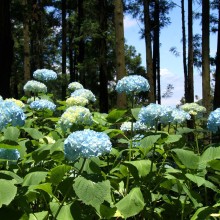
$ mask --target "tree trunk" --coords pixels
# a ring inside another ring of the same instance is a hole
[[[207,110],[206,115],[208,115],[211,109],[211,105],[210,82],[210,67],[209,54],[210,50],[209,45],[210,34],[209,30],[210,14],[209,16],[210,10],[210,4],[208,0],[204,1],[202,1],[202,85],[203,105]]]
[[[22,4],[24,8],[23,21],[23,27],[24,45],[24,81],[27,82],[31,78],[30,61],[30,38],[29,21],[29,10],[28,1],[26,0],[22,0]]]
[[[183,63],[184,79],[184,96],[186,101],[187,98],[185,97],[188,97],[188,78],[187,67],[186,50],[186,37],[185,20],[185,5],[184,7],[185,1],[183,0],[181,0],[181,7],[182,23],[182,40],[183,56]]]
[[[213,108],[214,110],[218,108],[220,108],[220,3],[219,1],[219,5],[218,9],[219,13],[218,24],[218,31],[217,46],[217,50],[216,65],[215,82],[214,97]]]
[[[148,102],[150,103],[154,103],[156,102],[155,93],[155,83],[153,71],[153,63],[152,54],[152,50],[151,43],[152,45],[151,38],[151,34],[150,19],[149,8],[150,0],[143,0],[144,12],[144,23],[145,31],[144,36],[145,34],[146,53],[146,58],[147,74],[147,78],[149,82],[150,87],[150,91],[148,94]]]
[[[0,3],[0,49],[0,64],[1,68],[0,81],[0,95],[4,98],[9,98],[10,96],[10,82],[11,70],[13,55],[13,42],[11,32],[10,10],[10,8],[11,0],[1,0]]]
[[[66,97],[66,80],[67,82],[66,75],[66,0],[62,0],[62,99],[64,100]]]
[[[117,80],[119,80],[123,78],[126,74],[125,64],[125,60],[124,41],[124,34],[123,15],[123,4],[122,0],[114,0],[114,4],[115,8],[114,7],[115,34],[115,39],[116,43],[115,47],[116,55],[116,66]],[[117,107],[123,109],[127,107],[126,96],[124,93],[118,93],[117,96]]]
[[[78,51],[77,62],[80,67],[78,70],[79,71],[79,75],[80,83],[85,87],[86,87],[85,72],[83,67],[82,66],[84,61],[85,53],[85,44],[83,35],[82,30],[82,25],[84,17],[84,12],[83,5],[84,0],[78,0],[78,36],[80,39],[78,43]]]
[[[100,97],[99,101],[100,111],[102,113],[108,113],[108,89],[107,70],[107,61],[106,57],[107,53],[106,35],[107,31],[107,17],[106,19],[107,11],[107,1],[105,0],[100,0],[98,1],[99,13],[99,21],[101,33],[100,32],[101,37],[99,43],[99,70],[100,90]]]
[[[160,38],[159,40],[160,34],[160,22],[159,15],[160,11],[159,0],[155,0],[154,16],[154,20],[153,41],[153,63],[154,87],[155,87],[154,92],[155,96],[155,100],[157,100],[158,104],[161,104],[161,92],[160,73]]]
[[[192,0],[189,0],[188,3],[188,89],[188,94],[186,98],[186,102],[189,103],[195,102],[194,101],[194,85],[193,68],[193,18],[192,13],[193,15],[192,6]]]

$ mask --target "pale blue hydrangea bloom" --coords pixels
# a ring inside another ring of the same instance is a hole
[[[90,90],[86,89],[78,89],[76,90],[72,93],[71,94],[72,97],[81,96],[85,98],[90,101],[95,102],[96,100],[95,96]]]
[[[160,117],[160,122],[163,124],[167,124],[172,123],[174,119],[172,115],[172,113],[175,108],[170,106],[163,106],[163,113]]]
[[[215,133],[219,130],[220,126],[220,108],[217,108],[217,109],[211,112],[208,118],[207,126],[208,130],[209,130]]]
[[[56,107],[56,105],[52,102],[48,100],[42,99],[34,101],[30,104],[30,108],[36,110],[48,110],[55,111]]]
[[[110,152],[112,148],[112,144],[109,137],[106,133],[101,132],[97,132],[89,129],[84,129],[86,130],[78,131],[74,132],[70,134],[64,142],[64,151],[66,159],[70,161],[74,161],[75,160],[79,157],[86,158],[97,157],[99,156]]]
[[[180,106],[181,109],[187,112],[192,115],[197,115],[198,113],[202,113],[206,112],[206,108],[202,106],[198,105],[200,104],[194,103],[185,103],[184,105]]]
[[[18,160],[20,158],[20,154],[18,150],[17,149],[13,150],[15,149],[4,149],[0,148],[0,159],[9,160]]]
[[[57,79],[57,75],[56,72],[52,71],[54,70],[44,69],[39,69],[35,71],[34,70],[33,77],[38,80],[47,82],[52,80],[56,80]]]
[[[40,82],[33,80],[28,81],[26,84],[25,84],[23,88],[25,92],[29,92],[38,93],[38,92],[45,93],[47,92],[47,88],[46,85]]]
[[[133,128],[134,131],[147,130],[147,126],[140,122],[141,121],[137,121],[133,123]],[[130,122],[123,122],[120,127],[120,130],[125,131],[131,131],[131,125],[132,123]]]
[[[3,101],[3,98],[0,94],[0,101]]]
[[[151,127],[155,126],[160,120],[160,119],[164,114],[164,110],[163,106],[159,105],[160,104],[151,103],[146,107],[142,107],[138,115],[139,121],[142,123]]]
[[[189,113],[182,110],[183,109],[177,109],[177,108],[173,110],[172,113],[173,121],[171,122],[178,123],[182,123],[187,120],[190,120],[191,118],[190,114]]]
[[[82,96],[77,96],[75,97],[71,97],[67,98],[66,103],[67,106],[73,106],[75,105],[80,106],[84,106],[88,104],[89,102],[90,101]]]
[[[119,93],[125,92],[127,94],[137,93],[149,91],[150,87],[150,86],[147,80],[143,77],[139,75],[132,75],[130,76],[126,76],[122,78],[122,79],[118,81],[116,87],[116,91]]]
[[[22,101],[12,98],[9,98],[5,99],[5,101],[9,101],[13,102],[18,106],[21,108],[24,108],[25,106],[25,105]]]
[[[132,146],[135,147],[139,147],[140,146],[140,142],[145,136],[142,134],[136,134],[132,139]]]
[[[27,99],[27,104],[30,104],[34,101],[40,100],[40,98],[36,97],[31,97]]]
[[[72,82],[68,85],[68,89],[72,91],[78,90],[79,89],[83,89],[83,85],[78,82]]]
[[[65,131],[73,126],[73,124],[84,125],[91,125],[93,122],[93,120],[91,112],[87,108],[80,106],[73,106],[68,108],[67,108],[65,112],[61,115],[60,119],[58,122],[58,123],[61,127],[61,129]]]
[[[13,102],[11,101],[9,101],[5,100],[7,101],[2,101],[0,107],[0,130],[1,130],[9,124],[10,124],[13,126],[23,126],[25,122],[26,117],[22,109]]]

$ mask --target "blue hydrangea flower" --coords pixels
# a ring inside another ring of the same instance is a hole
[[[125,92],[127,94],[138,93],[142,92],[149,91],[150,87],[148,81],[143,77],[139,75],[130,75],[132,76],[127,76],[122,78],[122,79],[118,81],[116,87],[116,91],[119,93]]]
[[[64,151],[66,159],[70,161],[73,161],[80,157],[86,158],[97,157],[106,153],[110,152],[112,148],[112,144],[107,134],[102,132],[98,132],[88,129],[84,129],[86,130],[78,131],[74,132],[70,134],[64,142]]]
[[[159,105],[160,104],[151,103],[146,107],[142,107],[138,115],[138,118],[140,122],[151,127],[155,126],[160,120],[160,119],[164,114],[164,110],[163,106]]]
[[[220,108],[217,108],[217,109],[211,112],[208,118],[207,126],[208,130],[209,130],[215,133],[219,130],[220,126]]]
[[[133,123],[133,128],[134,131],[147,130],[147,126],[140,122],[141,121],[137,121]],[[120,127],[120,130],[125,131],[131,131],[131,125],[132,123],[130,122],[123,122]]]
[[[160,121],[163,125],[164,124],[172,123],[174,119],[172,115],[172,113],[175,108],[170,106],[163,106],[163,115],[162,113],[160,117]]]
[[[184,110],[178,109],[177,108],[172,111],[173,122],[176,123],[182,123],[187,120],[190,120],[191,118],[190,114],[188,112],[182,111]]]
[[[55,111],[56,107],[56,105],[52,102],[48,100],[42,99],[34,101],[30,104],[30,108],[36,110],[48,110]]]
[[[79,89],[83,89],[83,85],[78,82],[72,82],[68,85],[68,89],[72,91],[78,90]]]
[[[33,77],[38,80],[47,82],[52,80],[56,80],[57,79],[57,75],[56,72],[52,71],[54,70],[44,69],[39,69],[35,71],[34,70]]]
[[[90,90],[86,89],[78,89],[76,90],[72,93],[71,94],[72,97],[81,96],[85,98],[90,101],[95,102],[96,100],[95,96]]]
[[[5,101],[9,101],[13,102],[18,106],[21,108],[24,108],[25,106],[25,105],[22,101],[12,98],[9,98],[5,99]]]
[[[45,93],[47,92],[47,88],[46,85],[40,82],[33,80],[28,81],[26,84],[25,84],[23,88],[25,92],[29,92],[38,93],[38,92]]]
[[[13,126],[23,126],[25,122],[26,117],[23,110],[13,102],[12,101],[8,101],[6,100],[7,101],[2,101],[0,107],[0,130],[1,130],[9,124],[10,124]]]
[[[68,108],[67,108],[65,112],[61,115],[60,119],[58,122],[58,123],[61,127],[61,129],[65,131],[73,126],[73,124],[84,125],[91,125],[93,122],[93,120],[91,112],[87,108],[80,106],[73,106]]]
[[[20,154],[18,150],[16,149],[17,150],[11,149],[4,149],[0,148],[0,159],[7,160],[18,160],[20,158]]]

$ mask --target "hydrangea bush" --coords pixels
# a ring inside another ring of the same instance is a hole
[[[139,97],[137,105],[124,110],[118,109],[113,109],[107,114],[97,112],[91,112],[89,108],[84,107],[89,101],[94,102],[96,98],[92,91],[72,85],[73,94],[64,101],[52,100],[54,97],[48,95],[48,100],[36,95],[41,92],[46,93],[46,87],[35,81],[29,81],[24,87],[25,91],[34,92],[36,97],[25,97],[22,104],[17,100],[0,98],[0,208],[0,216],[4,219],[117,219],[144,219],[148,220],[157,219],[215,219],[214,215],[219,217],[219,186],[220,148],[219,143],[220,110],[217,109],[209,114],[207,126],[197,129],[186,128],[187,122],[195,112],[202,114],[204,109],[193,104],[183,106],[178,108],[161,105],[153,103],[143,106]],[[117,92],[125,92],[130,98],[138,93],[149,91],[149,84],[145,78],[136,75],[126,77],[118,81],[116,88]],[[207,143],[208,140],[203,141],[203,134],[211,131],[214,143]],[[193,141],[188,139],[188,134],[194,132],[197,138]],[[42,71],[42,79],[48,77],[47,72]],[[49,108],[51,114],[40,114],[41,111],[48,111]]]

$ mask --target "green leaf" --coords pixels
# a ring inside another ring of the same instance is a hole
[[[47,220],[48,218],[47,219],[48,215],[48,211],[41,211],[43,212],[31,213],[29,216],[29,220]]]
[[[158,140],[161,136],[162,135],[152,135],[148,136],[142,139],[140,142],[141,147],[145,147],[144,148],[148,147],[152,147]]]
[[[12,181],[3,179],[0,179],[0,207],[1,209],[2,205],[9,205],[15,197],[17,192],[17,187],[13,184],[16,182]]]
[[[132,175],[136,178],[144,177],[148,175],[150,173],[151,161],[149,160],[140,160],[136,161],[126,161],[122,164],[127,165]],[[153,165],[153,171],[157,170],[156,169],[156,165],[154,163]]]
[[[43,171],[36,171],[34,172],[28,173],[24,178],[24,180],[22,186],[38,185],[40,183],[45,180],[46,177],[48,173]]]
[[[110,183],[108,180],[96,183],[93,182],[84,178],[85,177],[77,177],[75,180],[75,184],[74,182],[73,187],[77,196],[87,205],[90,205],[96,208],[97,208],[105,201],[109,201],[107,202],[111,203],[111,188]]]
[[[186,128],[188,127],[184,127],[182,128],[178,128],[177,130],[177,134],[186,134],[194,131],[194,129]]]
[[[8,140],[15,141],[17,141],[20,134],[20,130],[16,127],[9,127],[5,129],[4,132],[4,138]]]
[[[42,190],[52,196],[53,196],[52,187],[51,188],[51,183],[42,183],[44,184],[34,185],[29,186],[28,190],[30,191],[41,190]]]
[[[21,145],[20,147],[17,142],[9,140],[5,140],[1,142],[0,143],[0,148],[9,149],[13,149],[16,150],[14,149],[20,150],[21,149]]]
[[[182,135],[168,135],[167,140],[164,142],[168,144],[177,142],[178,141],[182,138]]]
[[[123,216],[125,218],[126,218],[137,215],[141,211],[143,210],[145,205],[143,196],[141,192],[140,188],[136,187],[137,188],[133,188],[128,195],[127,195],[115,205],[119,211]]]
[[[56,185],[60,183],[65,175],[65,174],[71,170],[71,166],[65,165],[60,165],[52,169],[51,170],[49,173],[50,177],[50,181],[54,184]]]
[[[198,156],[191,151],[186,150],[182,149],[174,149],[171,151],[175,152],[180,161],[181,161],[186,168],[193,169],[198,169],[199,163],[199,158],[200,160],[199,156]]]
[[[59,212],[58,217],[57,215],[56,220],[74,220],[74,219],[71,213],[71,209],[72,203],[71,203],[67,205],[63,205]],[[55,202],[51,202],[50,204],[50,208],[53,216],[55,217],[56,214],[59,208],[60,204],[59,204]]]
[[[10,180],[14,179],[15,180],[17,184],[21,184],[23,181],[23,179],[13,172],[5,170],[1,170],[0,173],[0,179],[5,179]]]
[[[219,192],[218,188],[212,183],[204,178],[196,175],[190,174],[189,175],[188,173],[184,175],[193,182],[197,184],[198,188],[199,187],[202,185],[206,186],[208,188],[212,189],[214,191]]]
[[[141,108],[134,108],[132,109],[131,110],[132,114],[135,119],[138,120],[139,120],[138,115],[140,111]]]
[[[198,209],[197,210],[194,214],[190,219],[191,220],[197,220],[206,219],[210,219],[209,217],[211,216],[209,215],[216,211],[215,208],[206,206],[207,207],[202,207]]]
[[[23,128],[25,127],[21,128],[26,132],[34,139],[39,140],[39,139],[44,137],[44,136],[41,132],[34,128]]]
[[[128,110],[123,110],[115,109],[111,111],[106,118],[108,122],[109,121],[111,123],[115,123],[120,121],[127,111]]]

